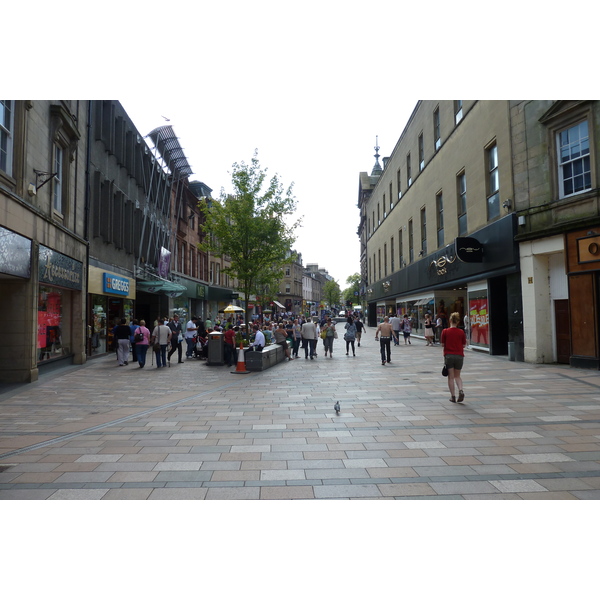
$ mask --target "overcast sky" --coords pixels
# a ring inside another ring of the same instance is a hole
[[[231,189],[230,170],[233,162],[250,161],[256,148],[262,168],[279,175],[285,187],[293,182],[298,208],[296,216],[304,221],[294,248],[302,254],[304,264],[317,263],[346,288],[346,278],[359,271],[358,208],[359,172],[372,170],[377,135],[382,158],[390,154],[419,99],[531,97],[532,82],[544,97],[543,86],[557,81],[557,73],[568,72],[571,86],[578,81],[570,55],[551,43],[552,16],[539,14],[540,3],[506,0],[500,8],[483,8],[481,1],[409,3],[387,0],[372,2],[306,1],[300,4],[280,1],[179,2],[172,4],[150,0],[144,2],[108,0],[88,12],[76,1],[59,0],[30,9],[24,5],[5,7],[17,27],[3,33],[16,51],[5,64],[3,82],[18,81],[16,97],[113,98],[120,100],[142,135],[170,121],[194,172],[191,178],[201,180],[213,189],[213,196]],[[48,24],[60,14],[72,17],[63,45],[53,46],[47,38]],[[531,60],[523,60],[523,54],[541,42],[545,53],[529,53]]]

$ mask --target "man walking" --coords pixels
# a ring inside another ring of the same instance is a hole
[[[390,324],[391,324],[396,337],[394,343],[394,345],[399,345],[399,334],[401,327],[402,320],[400,318],[396,313],[390,320]]]
[[[391,349],[390,345],[392,336],[397,343],[398,338],[389,322],[389,317],[386,316],[383,322],[379,324],[376,333],[375,339],[378,340],[381,332],[380,348],[382,364],[384,367],[386,363],[391,363]]]
[[[305,359],[308,359],[309,351],[310,347],[310,357],[312,361],[316,355],[316,351],[317,335],[315,323],[311,320],[308,320],[302,325],[301,330],[302,338],[303,342],[303,346],[305,350]]]
[[[182,358],[182,325],[179,319],[179,315],[174,313],[173,319],[168,322],[167,326],[171,329],[172,333],[171,338],[171,349],[168,354],[167,359],[170,365],[170,358],[177,350],[178,354],[178,363],[183,363]]]
[[[197,327],[196,323],[197,319],[196,317],[192,317],[186,324],[186,328],[185,337],[187,345],[186,354],[186,358],[192,358],[194,351],[194,339],[196,335],[197,331]]]

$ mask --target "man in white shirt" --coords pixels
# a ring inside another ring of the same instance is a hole
[[[315,323],[313,323],[311,319],[302,324],[301,331],[303,342],[303,346],[305,350],[305,359],[308,359],[309,349],[310,346],[310,357],[312,361],[316,353],[317,333]]]
[[[260,351],[264,348],[266,344],[264,335],[260,329],[258,325],[254,325],[253,328],[255,335],[255,341],[250,344],[250,348],[256,351]]]
[[[185,337],[187,345],[186,354],[186,358],[192,358],[194,351],[194,339],[196,335],[197,330],[196,321],[197,321],[196,317],[192,317],[187,323],[186,326]]]
[[[392,326],[393,330],[395,334],[394,345],[399,345],[399,334],[401,327],[402,320],[400,318],[397,314],[390,319],[390,323]]]

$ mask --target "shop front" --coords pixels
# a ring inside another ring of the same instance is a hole
[[[72,357],[77,345],[75,330],[78,321],[82,316],[80,312],[83,277],[83,263],[40,244],[38,257],[37,324],[36,342],[38,367],[57,360]],[[81,344],[81,336],[78,343]]]
[[[567,306],[569,326],[566,331],[568,336],[570,328],[570,365],[574,367],[600,369],[600,239],[599,228],[588,229],[571,232],[566,235],[567,254],[568,298]]]
[[[114,350],[113,329],[124,317],[129,324],[134,317],[136,293],[135,278],[93,266],[89,266],[88,273],[88,339],[87,350],[88,356],[98,356]]]
[[[424,335],[425,314],[429,313],[434,321],[440,316],[445,325],[453,312],[459,313],[462,327],[466,330],[471,348],[498,355],[509,354],[509,342],[517,360],[523,360],[522,296],[519,265],[518,246],[514,241],[516,226],[514,215],[509,215],[475,232],[470,238],[457,238],[454,243],[395,273],[385,280],[376,282],[368,288],[369,314],[377,314],[376,322],[368,324],[374,326],[385,316],[408,314],[412,318],[414,335]]]

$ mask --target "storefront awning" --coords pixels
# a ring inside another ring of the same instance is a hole
[[[273,300],[273,303],[280,308],[285,309],[285,306],[280,303],[276,300]]]
[[[415,306],[423,306],[429,304],[432,300],[433,302],[434,297],[429,297],[418,300],[415,304]]]
[[[176,297],[187,291],[187,287],[170,281],[162,280],[158,280],[154,281],[136,281],[136,288],[141,291],[152,293],[164,293],[172,297]]]

